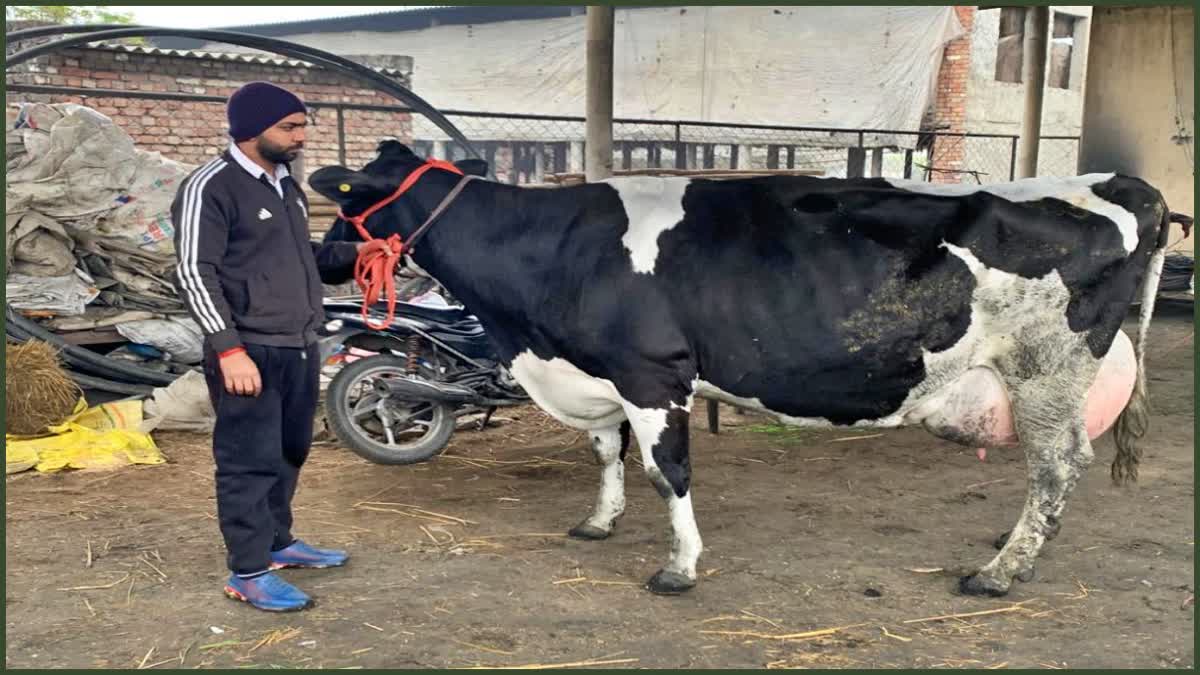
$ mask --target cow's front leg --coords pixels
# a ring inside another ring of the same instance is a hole
[[[647,586],[652,592],[663,594],[677,594],[694,587],[696,579],[696,564],[702,549],[702,543],[694,517],[690,491],[690,462],[688,450],[689,438],[688,432],[689,408],[668,405],[663,408],[639,408],[627,405],[626,412],[638,441],[646,474],[661,496],[667,501],[673,532],[671,554],[667,564],[649,579]]]
[[[592,447],[597,463],[601,465],[601,482],[595,507],[591,515],[568,532],[569,536],[582,539],[597,540],[606,538],[610,535],[615,522],[622,514],[625,508],[624,477],[624,458],[630,442],[630,427],[628,422],[624,422],[619,426],[591,432]]]

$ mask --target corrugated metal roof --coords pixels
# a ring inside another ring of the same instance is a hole
[[[291,67],[317,67],[316,64],[298,59],[291,59],[254,53],[221,52],[153,47],[115,43],[95,43],[84,48],[87,48],[155,56],[164,56],[237,62],[251,64],[284,66]],[[411,72],[393,68],[372,67],[372,70],[388,76],[408,76]]]
[[[438,6],[387,11],[358,15],[223,27],[218,29],[270,37],[282,37],[313,33],[344,32],[401,32],[427,29],[436,26],[471,24],[475,25],[507,21],[533,20],[579,16],[586,14],[586,5],[477,5],[473,6]],[[195,39],[165,36],[152,39],[156,44],[179,48],[196,48],[204,43]],[[662,8],[682,5],[664,4],[660,5],[623,5],[614,7],[619,11],[644,8]]]

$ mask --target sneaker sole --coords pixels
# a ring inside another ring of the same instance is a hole
[[[290,568],[295,569],[324,569],[343,566],[347,563],[344,561],[340,563],[319,564],[313,563],[283,563],[273,562],[269,564],[269,569],[272,570],[286,569]]]
[[[253,607],[262,611],[277,612],[284,612],[299,611],[310,607],[314,604],[311,598],[303,605],[295,607],[277,608],[270,608],[261,606],[254,603],[235,589],[228,585],[224,587],[224,593],[228,598],[249,604]]]

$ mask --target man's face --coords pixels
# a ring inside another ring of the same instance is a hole
[[[266,130],[256,138],[256,149],[263,158],[274,163],[284,163],[294,161],[304,146],[307,119],[304,113],[296,112],[282,119],[274,125]]]

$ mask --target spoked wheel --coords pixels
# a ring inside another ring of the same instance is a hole
[[[399,401],[379,395],[375,387],[377,380],[406,377],[406,361],[392,355],[378,355],[354,361],[338,372],[331,382],[327,392],[326,405],[328,422],[340,440],[357,454],[373,462],[393,465],[417,463],[433,457],[445,447],[454,431],[456,423],[453,409],[442,403]]]

